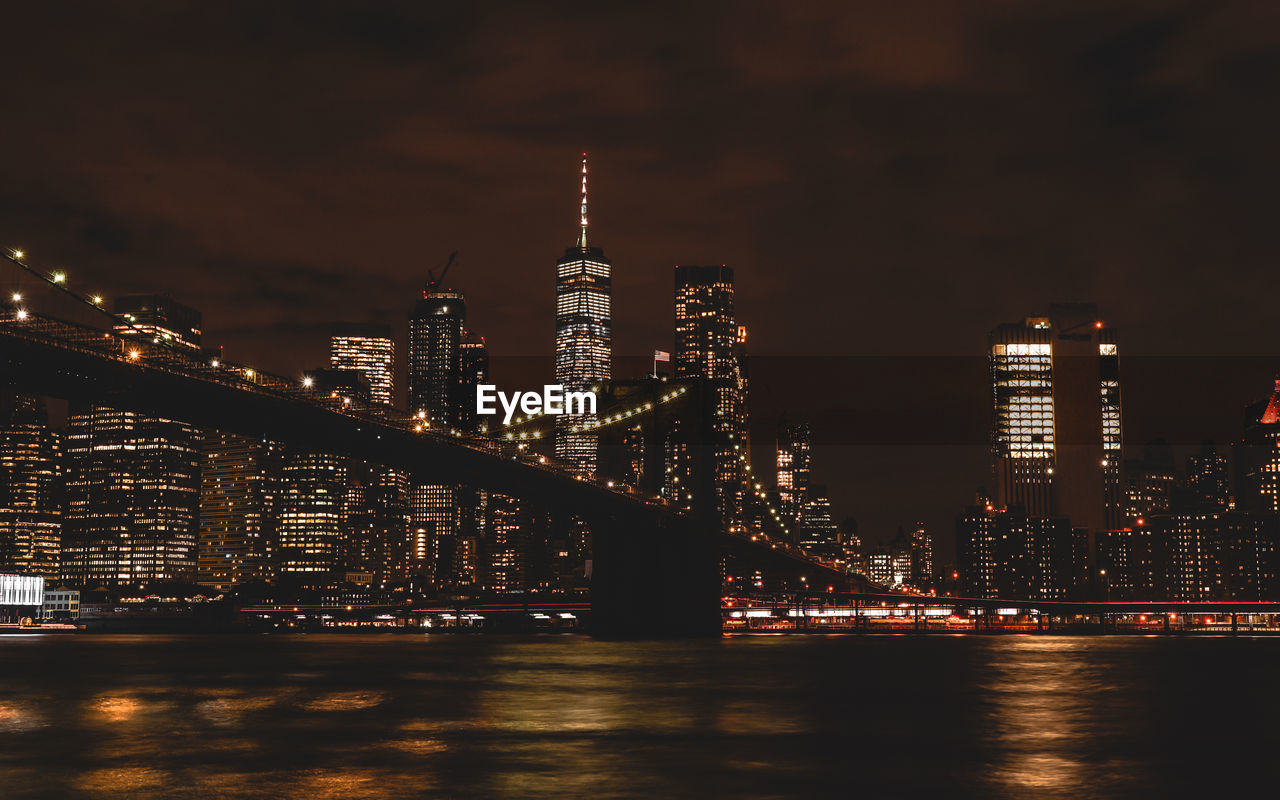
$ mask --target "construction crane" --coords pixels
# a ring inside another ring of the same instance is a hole
[[[455,261],[458,251],[454,250],[450,255],[439,276],[435,276],[432,270],[428,270],[428,279],[424,291],[424,295],[429,294],[437,289],[443,281],[447,273]]]

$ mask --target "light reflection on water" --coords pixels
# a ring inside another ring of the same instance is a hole
[[[1280,640],[937,636],[743,636],[703,642],[613,643],[574,637],[450,637],[337,635],[284,637],[61,636],[12,648],[0,637],[0,794],[9,798],[204,798],[617,797],[1168,797],[1210,794],[1222,779],[1268,762],[1277,742],[1278,693],[1271,675]],[[1194,740],[1196,758],[1182,755]]]

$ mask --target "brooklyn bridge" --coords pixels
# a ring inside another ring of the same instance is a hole
[[[772,587],[827,587],[834,592],[868,587],[864,581],[810,555],[765,525],[724,525],[715,504],[714,467],[717,450],[737,449],[714,426],[716,384],[708,379],[612,382],[600,387],[601,404],[593,427],[603,430],[624,420],[654,442],[676,431],[689,461],[687,501],[676,504],[661,496],[654,480],[637,486],[573,468],[533,451],[529,444],[549,434],[549,419],[526,419],[486,434],[433,428],[418,417],[386,405],[319,390],[308,381],[279,375],[178,347],[104,310],[99,296],[84,296],[68,288],[64,273],[46,274],[30,267],[18,252],[5,254],[10,267],[43,284],[79,313],[51,314],[12,300],[0,307],[0,372],[7,390],[115,407],[185,421],[202,428],[261,438],[405,470],[418,482],[472,485],[575,516],[590,529],[593,567],[590,588],[592,631],[603,636],[708,635],[720,632],[722,582],[726,562],[738,571],[767,576]],[[771,509],[759,508],[754,518],[770,520]],[[99,325],[69,318],[86,314]],[[763,499],[747,493],[747,502],[764,503]]]

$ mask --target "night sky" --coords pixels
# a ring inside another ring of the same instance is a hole
[[[24,4],[7,9],[0,90],[0,244],[27,249],[35,266],[66,268],[73,287],[105,293],[164,292],[203,311],[207,344],[226,346],[227,357],[291,375],[322,361],[331,320],[403,322],[428,270],[461,251],[448,283],[467,293],[471,327],[488,338],[498,383],[525,389],[551,379],[554,262],[575,239],[578,156],[591,153],[592,239],[613,259],[616,375],[644,373],[653,348],[671,349],[673,264],[726,263],[737,271],[739,319],[750,327],[756,441],[769,443],[779,413],[815,422],[817,480],[828,483],[839,515],[856,515],[871,540],[919,517],[935,528],[947,552],[953,515],[986,478],[985,331],[1059,301],[1095,301],[1120,335],[1128,443],[1164,436],[1180,444],[1238,436],[1242,405],[1266,392],[1276,365],[1278,106],[1280,7],[1270,3],[1008,3],[646,4],[625,11],[604,3],[395,5],[278,2],[243,5]]]

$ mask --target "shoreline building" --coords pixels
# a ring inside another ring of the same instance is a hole
[[[980,493],[977,504],[965,508],[956,518],[957,571],[964,592],[974,597],[1044,600],[1077,599],[1084,587],[1083,563],[1087,545],[1082,529],[1074,529],[1066,517],[1029,514],[1019,507],[997,508]]]
[[[284,457],[282,445],[273,442],[212,430],[204,438],[199,515],[198,583],[223,591],[244,583],[273,580],[275,576],[276,527],[281,480],[280,471]]]
[[[581,167],[580,226],[577,240],[556,263],[555,381],[569,391],[589,391],[612,378],[612,265],[602,249],[588,244],[587,187],[587,158],[584,152]],[[594,420],[594,414],[562,414],[557,417],[554,453],[557,459],[589,472],[596,471],[598,458],[598,438],[596,434],[571,430]]]
[[[353,461],[348,464],[348,484],[344,511],[347,521],[342,563],[349,576],[369,576],[369,582],[382,589],[405,581],[415,544],[409,516],[410,483],[408,474],[402,470],[375,464]],[[369,401],[389,406],[393,401],[395,348],[390,325],[339,323],[333,326],[330,341],[330,363],[332,368],[357,372],[367,385]]]
[[[343,561],[349,554],[350,523],[351,511],[349,494],[352,459],[340,455],[290,448],[283,459],[280,469],[279,509],[276,521],[276,577],[282,582],[313,589],[329,589],[341,581],[347,565]],[[314,392],[368,402],[370,390],[363,374],[356,370],[317,368],[303,374]]]
[[[0,572],[18,572],[56,580],[59,574],[62,532],[61,504],[62,460],[59,434],[50,428],[47,411],[41,398],[21,394],[0,393]]]
[[[63,535],[62,579],[80,585],[138,586],[155,581],[196,578],[202,433],[191,424],[97,404],[71,403],[64,443],[67,472]],[[140,337],[187,353],[200,351],[201,313],[160,294],[117,297],[113,308],[120,321],[113,328],[122,335]]]
[[[1094,532],[1119,528],[1124,510],[1121,476],[1122,458],[1121,403],[1116,334],[1100,320],[1096,306],[1091,304],[1050,305],[1048,316],[1031,316],[1020,322],[1001,325],[990,333],[988,350],[994,414],[992,441],[996,509],[1018,507],[1031,516],[1066,516],[1073,525]]]
[[[464,293],[440,285],[448,270],[448,265],[438,279],[431,274],[420,299],[411,312],[409,321],[408,384],[409,411],[432,427],[472,432],[481,428],[482,422],[475,412],[476,386],[488,381],[489,357],[485,339],[466,328],[466,299]],[[409,490],[409,535],[405,559],[399,568],[401,579],[420,585],[472,585],[478,582],[479,539],[487,526],[481,506],[489,502],[484,493],[466,486],[412,483]]]
[[[1275,514],[1280,513],[1280,377],[1276,377],[1274,389],[1269,399],[1249,406],[1246,410],[1243,441],[1234,450],[1238,506],[1243,510]]]

